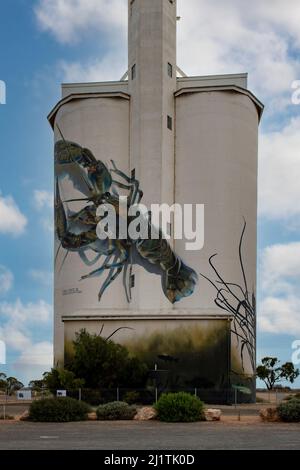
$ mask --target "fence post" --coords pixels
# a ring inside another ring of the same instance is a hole
[[[117,401],[119,401],[119,387],[117,387]]]
[[[80,402],[82,398],[81,389],[82,388],[79,388],[79,400]]]
[[[196,398],[197,396],[197,388],[195,386],[195,392],[194,393]]]
[[[6,409],[7,397],[8,397],[6,392],[5,397],[5,399],[3,407],[3,419],[6,420]]]
[[[155,391],[155,401],[157,404],[158,398],[158,390],[156,386]]]

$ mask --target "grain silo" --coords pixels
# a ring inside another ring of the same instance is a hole
[[[120,327],[114,340],[123,344],[133,353],[144,358],[150,365],[168,371],[163,386],[171,388],[196,388],[207,390],[207,399],[218,391],[227,390],[234,384],[243,384],[253,389],[255,353],[256,224],[257,220],[257,149],[258,126],[263,106],[247,88],[247,74],[187,77],[176,66],[176,0],[129,0],[129,49],[128,72],[120,82],[66,84],[62,86],[62,98],[49,115],[56,141],[55,164],[56,223],[55,272],[55,363],[63,363],[76,332],[83,328],[92,333],[102,332],[107,336]],[[187,237],[176,238],[176,217],[170,219],[170,237],[167,251],[162,243],[138,242],[131,240],[117,240],[110,244],[96,238],[96,208],[105,193],[106,200],[128,194],[130,203],[178,205],[184,209],[188,205],[204,204],[204,246],[194,250],[187,250]]]

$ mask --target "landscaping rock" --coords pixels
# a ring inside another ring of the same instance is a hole
[[[221,410],[219,409],[208,409],[204,410],[204,413],[206,421],[219,421],[221,418]]]
[[[97,420],[97,416],[96,412],[91,412],[89,413],[88,414],[88,420],[93,421]]]
[[[21,414],[16,416],[15,419],[19,421],[25,421],[29,419],[29,412],[30,411],[26,410]]]
[[[155,419],[157,416],[157,412],[154,408],[150,406],[146,406],[139,409],[137,413],[134,417],[134,421],[135,420],[145,421]]]
[[[280,421],[279,414],[278,416],[277,408],[271,407],[267,408],[264,408],[260,410],[259,414],[262,420],[264,421],[273,422]]]

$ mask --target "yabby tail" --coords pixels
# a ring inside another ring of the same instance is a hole
[[[198,280],[198,277],[195,271],[184,263],[178,255],[176,255],[169,244],[166,239],[161,236],[159,239],[141,239],[136,242],[136,249],[140,255],[151,263],[160,266],[163,271],[163,289],[166,296],[172,304],[179,301],[183,298],[189,296],[193,293]]]
[[[176,256],[177,260],[173,268],[169,269],[165,274],[166,295],[172,304],[173,303],[180,301],[183,297],[187,297],[193,294],[195,287],[197,283],[198,279],[197,273],[191,268],[184,263],[178,256]]]

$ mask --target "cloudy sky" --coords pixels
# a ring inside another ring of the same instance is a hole
[[[118,80],[126,70],[127,56],[127,0],[0,0],[0,80],[6,81],[7,93],[6,105],[0,105],[0,328],[0,339],[7,341],[7,364],[0,369],[24,379],[35,377],[50,366],[52,359],[52,188],[53,181],[52,134],[46,116],[60,96],[60,82]],[[178,65],[189,75],[249,72],[249,87],[266,106],[260,129],[259,156],[259,208],[258,359],[266,355],[277,355],[283,360],[291,360],[293,341],[300,339],[300,130],[300,94],[296,88],[300,83],[300,2],[296,0],[253,0],[246,12],[244,0],[178,0],[178,13],[181,17],[178,27]]]

